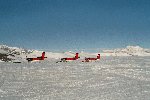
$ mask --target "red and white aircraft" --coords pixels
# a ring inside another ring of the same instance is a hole
[[[48,57],[45,57],[45,51],[44,53],[43,51],[42,56],[35,58],[27,58],[25,59],[29,61],[28,62],[34,61],[38,61],[43,60]]]
[[[61,58],[61,61],[56,62],[56,63],[60,62],[64,62],[76,60],[79,58],[79,54],[77,52],[75,56],[76,57],[70,58]]]
[[[90,58],[85,58],[85,61],[81,61],[84,62],[95,61],[100,59],[100,54],[98,54],[98,55],[96,58],[92,58],[88,57]]]

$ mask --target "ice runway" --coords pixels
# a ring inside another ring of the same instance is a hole
[[[19,63],[17,64],[0,62],[0,100],[149,100],[150,98],[150,57],[107,57],[95,62],[83,63],[79,61],[64,63],[56,63],[55,64],[56,60],[49,60],[41,62],[29,63]]]

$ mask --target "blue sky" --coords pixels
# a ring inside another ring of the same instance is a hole
[[[128,45],[138,45],[146,48],[150,48],[150,10],[149,12],[150,6],[150,0],[0,0],[0,40],[1,44],[4,44],[12,46],[16,46],[34,49],[51,49],[56,50],[67,49],[100,48],[111,48],[124,47]]]

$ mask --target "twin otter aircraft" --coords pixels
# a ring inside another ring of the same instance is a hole
[[[34,61],[38,61],[43,60],[48,57],[45,57],[45,51],[44,53],[43,51],[42,56],[34,58],[27,58],[25,59],[29,62]],[[61,61],[56,62],[56,63],[60,62],[64,62],[76,60],[79,58],[80,58],[79,55],[79,53],[76,53],[75,57],[69,58],[61,58]],[[88,57],[90,58],[85,58],[85,60],[81,62],[87,62],[95,60],[93,61],[101,59],[100,58],[100,54],[97,54],[99,55],[95,58],[92,58]]]
[[[38,61],[43,60],[48,57],[45,57],[45,51],[44,53],[43,51],[42,56],[35,58],[27,58],[25,59],[29,61],[28,62],[34,61]]]
[[[85,58],[85,61],[81,61],[84,62],[88,62],[98,60],[100,59],[100,54],[97,54],[99,55],[95,58],[92,58],[88,57],[90,58]]]

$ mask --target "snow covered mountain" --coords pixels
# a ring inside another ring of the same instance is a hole
[[[150,50],[148,49],[141,48],[140,46],[128,46],[125,48],[120,48],[122,49],[118,48],[120,49],[108,50],[103,50],[104,54],[111,56],[150,56]]]
[[[11,47],[4,45],[0,45],[0,60],[3,61],[7,62],[10,61],[15,60],[19,58],[22,58],[22,55],[26,55],[31,53],[34,51],[30,50],[29,50],[21,48],[15,47]]]

